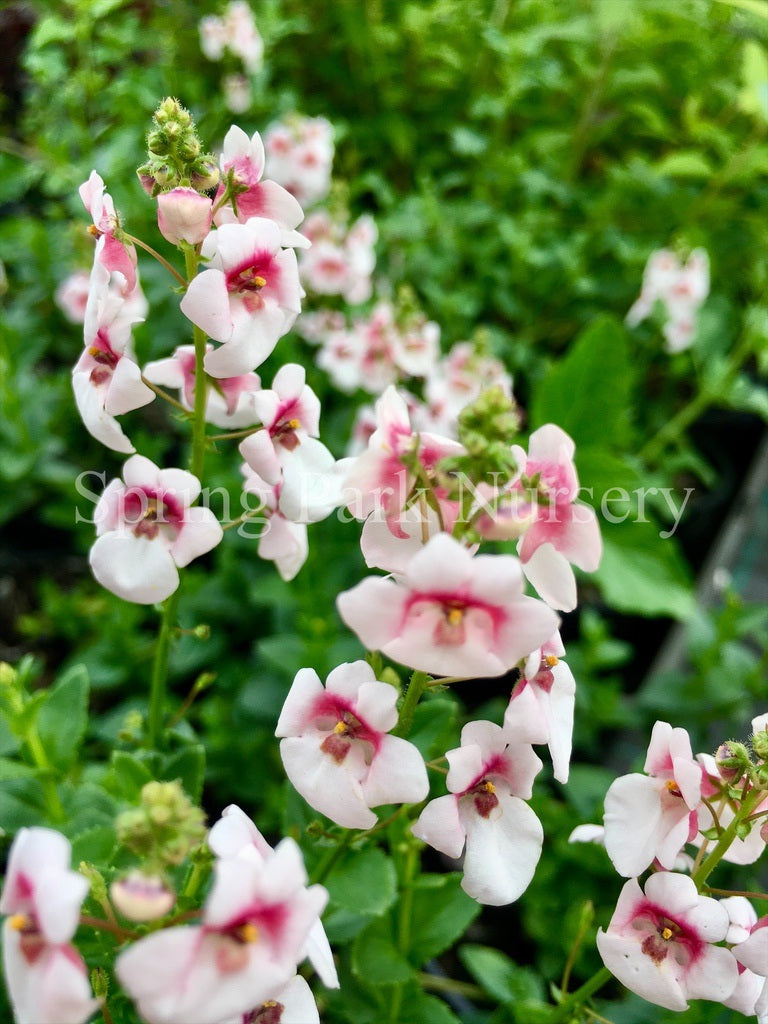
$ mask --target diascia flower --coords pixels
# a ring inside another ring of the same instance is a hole
[[[114,480],[108,485],[97,504],[94,515],[98,537],[90,552],[89,561],[95,577],[106,588],[126,600],[145,605],[161,601],[175,591],[179,582],[178,569],[216,546],[224,536],[221,527],[210,509],[200,506],[191,507],[200,492],[200,483],[191,473],[178,469],[160,469],[145,457],[136,454],[125,463],[122,480]]]
[[[689,738],[685,729],[675,728],[660,720],[654,725],[644,768],[646,775],[635,773],[621,777],[612,783],[605,797],[605,843],[608,854],[617,871],[626,877],[637,876],[656,859],[664,868],[671,869],[684,845],[696,835],[698,830],[697,808],[701,797],[702,775],[701,767],[693,757]]]
[[[409,562],[399,581],[371,576],[337,597],[338,613],[368,649],[378,650],[402,664],[431,673],[472,677],[501,675],[542,645],[559,625],[556,614],[542,602],[524,595],[521,567],[515,556],[495,555],[473,556],[456,540],[443,533],[434,536]]]
[[[562,658],[565,653],[559,633],[555,633],[540,650],[534,651],[525,662],[520,679],[514,687],[504,718],[504,727],[528,742],[535,744],[546,743],[550,751],[555,779],[565,784],[568,780],[571,750],[576,686],[572,672]]]
[[[165,239],[176,245],[183,241],[193,246],[203,241],[211,229],[213,200],[189,187],[178,187],[167,192],[161,193],[157,196],[158,214],[158,228]]]
[[[738,978],[738,966],[730,950],[712,944],[726,938],[730,922],[727,911],[714,899],[699,895],[691,877],[670,872],[658,872],[647,880],[644,893],[635,879],[628,881],[623,888],[607,931],[598,931],[597,946],[606,967],[630,990],[653,1004],[677,1011],[688,1010],[688,998],[721,1001],[733,994]]]
[[[232,804],[224,809],[221,817],[212,827],[208,836],[208,845],[218,858],[237,857],[248,859],[258,858],[263,859],[267,858],[274,852],[255,824],[239,806]],[[330,946],[320,918],[311,927],[307,941],[307,956],[326,987],[339,988],[339,982]]]
[[[120,954],[115,964],[118,978],[148,1024],[209,1024],[241,1014],[246,1015],[274,996],[296,974],[296,965],[304,956],[307,938],[327,900],[327,892],[320,886],[305,887],[307,879],[299,847],[290,839],[283,840],[268,857],[232,857],[217,860],[214,865],[214,883],[203,910],[203,925],[171,927],[144,937]]]
[[[425,798],[429,789],[425,765],[417,748],[403,739],[386,734],[397,724],[397,692],[394,687],[377,680],[371,667],[364,660],[340,665],[329,674],[325,688],[313,669],[302,669],[297,673],[277,724],[276,735],[281,738],[280,751],[286,773],[296,789],[310,805],[343,827],[365,829],[372,827],[378,819],[370,808],[389,803],[415,803]]]
[[[265,161],[264,147],[260,135],[256,132],[250,139],[242,129],[233,124],[225,136],[221,157],[222,179],[216,197],[217,203],[222,199],[226,188],[225,181],[230,172],[238,189],[233,208],[230,204],[222,207],[216,215],[217,225],[233,221],[244,223],[253,217],[262,217],[274,221],[287,232],[293,232],[303,219],[303,211],[299,202],[293,195],[276,182],[262,179]],[[293,244],[308,245],[299,234],[290,235]]]
[[[115,236],[119,228],[119,221],[110,195],[106,192],[103,180],[94,169],[86,182],[79,187],[79,194],[93,221],[90,232],[100,239],[104,239],[103,244],[97,253],[97,258],[108,271],[122,273],[125,282],[122,294],[127,295],[134,291],[136,284],[137,253],[133,244],[126,245]]]
[[[579,484],[573,459],[575,446],[571,438],[555,424],[547,424],[531,434],[527,458],[520,448],[520,465],[525,467],[515,487],[536,496],[536,518],[517,546],[525,574],[541,597],[554,608],[570,612],[576,605],[576,585],[571,563],[588,572],[596,571],[602,555],[602,542],[595,512],[590,506],[577,502]]]
[[[86,878],[70,869],[71,848],[68,840],[58,832],[44,828],[24,828],[18,833],[11,848],[5,882],[0,900],[0,913],[8,915],[3,932],[3,954],[6,984],[18,1024],[83,1024],[94,1012],[98,1004],[91,994],[85,963],[70,942],[78,925],[80,908],[89,888]]]
[[[110,449],[129,455],[136,450],[114,417],[142,407],[154,400],[154,392],[141,380],[141,371],[131,352],[131,326],[139,320],[132,311],[136,304],[126,302],[121,293],[110,287],[110,272],[97,258],[105,240],[100,239],[97,245],[97,257],[93,266],[84,322],[85,349],[73,369],[72,383],[76,403],[86,429],[92,436]]]
[[[225,224],[208,235],[200,251],[208,266],[191,281],[180,305],[182,312],[211,338],[224,344],[205,357],[205,371],[215,377],[230,377],[249,372],[259,366],[271,353],[280,337],[289,330],[301,308],[302,290],[299,281],[294,249],[282,249],[282,231],[275,222],[255,216],[243,224]]]
[[[417,837],[452,858],[458,858],[466,847],[462,888],[479,902],[496,906],[512,903],[524,892],[532,878],[541,853],[544,833],[539,819],[521,797],[530,799],[534,778],[543,765],[529,744],[518,740],[508,743],[509,738],[499,726],[486,720],[466,724],[461,735],[461,747],[447,752],[449,770],[446,781],[450,794],[430,801],[411,830]]]

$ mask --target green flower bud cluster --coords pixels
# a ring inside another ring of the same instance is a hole
[[[153,126],[147,137],[148,161],[136,170],[144,188],[153,196],[181,186],[190,187],[201,193],[209,192],[218,186],[220,175],[215,155],[203,151],[192,116],[175,98],[165,98],[153,115]]]
[[[180,864],[205,834],[204,813],[189,800],[178,781],[168,782],[153,781],[144,785],[141,791],[141,803],[139,807],[121,813],[117,818],[116,829],[119,842],[141,858],[144,863],[144,870],[149,873],[161,873],[164,868]]]
[[[447,472],[463,473],[476,482],[486,482],[501,488],[516,472],[518,467],[511,446],[519,427],[519,416],[514,400],[505,393],[502,387],[497,385],[483,392],[478,398],[463,409],[459,416],[458,427],[459,439],[468,454],[444,460],[440,463],[440,469]]]

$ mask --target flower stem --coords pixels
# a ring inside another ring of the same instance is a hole
[[[413,899],[413,881],[419,862],[419,847],[416,843],[410,842],[407,849],[401,880],[397,927],[397,949],[406,958],[410,946],[411,938]],[[402,1002],[403,987],[401,983],[393,989],[390,1006],[390,1024],[400,1024],[400,1010]]]
[[[148,748],[156,750],[160,749],[163,737],[164,713],[171,640],[176,623],[179,588],[164,601],[159,633],[156,643],[151,682],[147,740]]]
[[[569,1020],[575,1010],[585,1002],[592,995],[607,983],[612,977],[612,973],[604,966],[598,972],[557,1007],[550,1018],[547,1024],[558,1024]]]
[[[736,837],[739,824],[746,819],[765,798],[765,791],[755,788],[745,796],[731,822],[723,832],[714,848],[691,876],[700,892],[707,879],[720,862]]]
[[[124,240],[141,248],[153,257],[171,273],[182,285],[186,286],[187,282],[177,270],[160,254],[150,246],[138,238],[123,231],[122,236]]]
[[[190,416],[190,410],[186,408],[183,404],[175,399],[161,388],[154,384],[142,375],[140,380],[159,397],[176,408],[182,411],[186,416]]]
[[[416,707],[430,680],[426,673],[419,671],[415,671],[412,676],[401,707],[396,733],[399,737],[407,736],[411,728]]]
[[[208,381],[203,364],[206,351],[206,343],[207,337],[204,331],[196,325],[193,325],[193,334],[195,353],[195,378],[193,422],[192,449],[190,467],[191,472],[200,480],[202,479],[207,439],[205,429],[205,415],[208,391]],[[194,248],[186,248],[185,253],[185,261],[187,278],[190,283],[197,273],[198,254]]]
[[[37,729],[37,725],[33,722],[28,729],[25,738],[34,762],[40,773],[40,781],[43,791],[45,800],[50,817],[57,822],[64,822],[65,816],[56,785],[52,775],[52,768],[41,740]]]

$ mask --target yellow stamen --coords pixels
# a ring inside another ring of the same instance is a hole
[[[87,232],[93,236],[99,238],[102,234],[99,228],[92,224],[87,228]]]
[[[254,924],[247,922],[236,929],[236,933],[239,939],[246,943],[252,944],[258,941],[259,935],[258,930]]]
[[[12,916],[8,919],[8,924],[13,930],[22,931],[29,926],[30,920],[27,915],[19,913]]]
[[[673,931],[669,927],[665,927],[661,933],[661,937],[665,940],[671,939],[673,935]]]
[[[495,794],[495,787],[493,783],[489,781],[485,781],[483,785],[483,789],[490,794]]]
[[[254,273],[253,278],[253,283],[256,287],[261,288],[265,286],[267,282],[264,278]]]
[[[677,784],[674,780],[669,780],[665,782],[665,786],[669,792],[675,795],[681,795],[680,790]]]
[[[97,348],[96,347],[92,347],[88,349],[88,354],[92,356],[92,357],[96,357],[100,355],[101,351]]]
[[[294,430],[298,429],[301,425],[300,420],[294,418],[289,420],[287,425],[290,429]]]
[[[458,625],[462,622],[464,614],[464,610],[459,608],[451,608],[448,612],[447,617],[448,623],[452,626]]]
[[[552,668],[557,665],[559,661],[558,657],[551,655],[547,655],[544,659],[548,667]]]
[[[346,723],[342,721],[338,721],[334,727],[334,733],[340,735],[345,735],[348,731],[348,727]]]
[[[268,1000],[262,1004],[262,1008],[272,1008],[278,1005],[278,1003],[274,1000]]]

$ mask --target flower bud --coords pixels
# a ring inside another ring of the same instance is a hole
[[[180,187],[158,195],[158,226],[162,236],[175,245],[183,241],[195,246],[203,240],[211,230],[213,202],[210,198],[199,193],[192,188]]]
[[[191,181],[192,187],[201,192],[206,192],[210,191],[218,186],[220,178],[220,171],[215,161],[211,158],[202,158],[196,162],[192,170],[191,177]]]
[[[91,971],[90,978],[91,984],[95,997],[100,1000],[105,1000],[108,994],[109,988],[109,977],[106,971],[102,967],[98,967]]]
[[[752,747],[756,756],[763,761],[768,761],[768,728],[754,733],[751,740]]]
[[[131,921],[142,922],[155,920],[164,916],[173,908],[176,900],[175,894],[163,881],[161,877],[154,875],[146,875],[137,869],[121,879],[115,880],[110,887],[110,897],[115,907],[121,915]]]
[[[751,762],[746,747],[737,741],[727,741],[718,748],[715,757],[716,765],[721,778],[730,785],[737,784],[751,766]]]
[[[149,152],[156,155],[163,156],[168,152],[168,142],[165,132],[160,130],[156,130],[149,133],[147,140],[147,145]]]

